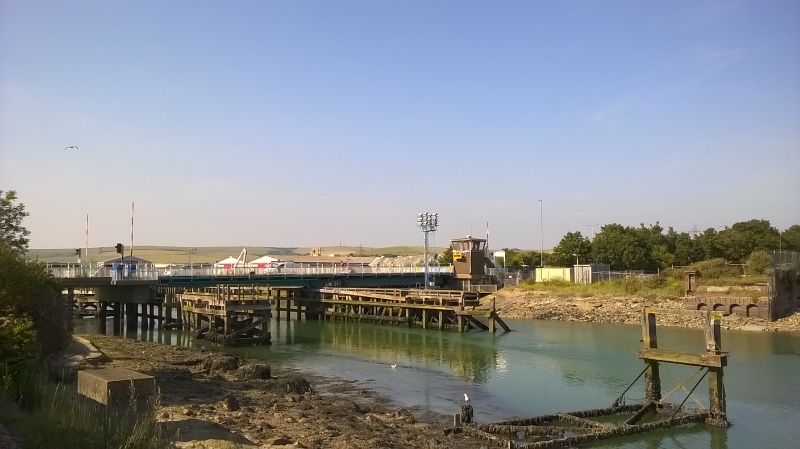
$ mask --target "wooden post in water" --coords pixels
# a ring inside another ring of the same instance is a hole
[[[659,401],[661,398],[661,389],[659,367],[659,362],[654,360],[646,360],[647,365],[647,369],[645,373],[645,401]],[[642,317],[642,344],[643,349],[654,349],[658,347],[657,342],[656,319],[656,314],[644,309]]]
[[[717,426],[727,427],[728,423],[726,413],[726,402],[722,367],[708,367],[709,407],[709,415],[708,423]],[[707,353],[717,355],[721,354],[721,313],[715,312],[707,311],[704,321],[706,348]]]

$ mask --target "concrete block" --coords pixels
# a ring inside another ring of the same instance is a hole
[[[78,394],[108,406],[126,405],[130,402],[131,384],[133,384],[133,391],[136,396],[136,404],[147,400],[155,391],[155,382],[154,377],[124,368],[105,368],[103,369],[82,370],[78,372],[77,386]]]

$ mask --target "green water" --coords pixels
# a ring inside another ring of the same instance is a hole
[[[390,396],[398,405],[445,415],[457,412],[465,392],[471,397],[479,423],[513,417],[609,406],[644,367],[635,355],[640,345],[640,328],[636,326],[540,321],[508,321],[514,332],[492,336],[485,332],[454,333],[338,321],[281,322],[279,326],[272,322],[273,346],[231,349],[233,353],[277,362],[322,375],[347,379]],[[769,448],[798,447],[793,432],[800,428],[800,335],[723,332],[723,349],[732,353],[725,374],[728,415],[734,426],[724,430],[697,425],[609,441],[585,447],[665,448]],[[659,347],[698,352],[704,347],[702,332],[694,330],[659,328]],[[695,368],[662,365],[662,386],[664,393],[693,373]],[[629,403],[638,401],[642,396],[641,380],[626,397]],[[697,389],[696,398],[705,406],[707,399],[704,380]],[[680,402],[686,395],[679,389],[669,401]],[[696,405],[691,398],[686,404]]]

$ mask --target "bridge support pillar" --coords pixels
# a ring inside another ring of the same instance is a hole
[[[148,310],[148,322],[150,327],[153,327],[155,320],[155,304],[150,304],[147,306]]]
[[[74,324],[73,319],[75,312],[75,293],[74,288],[68,288],[67,293],[66,303],[65,305],[68,311],[67,316],[67,328],[71,333],[74,328]]]
[[[130,303],[126,303],[126,327],[128,332],[136,332],[137,328],[137,312],[138,304]]]
[[[118,302],[113,302],[113,331],[114,335],[120,335],[122,332],[122,303]]]
[[[106,333],[107,318],[106,320],[107,314],[107,303],[102,301],[98,303],[98,317],[99,321],[98,322],[99,326],[98,330],[101,335]]]

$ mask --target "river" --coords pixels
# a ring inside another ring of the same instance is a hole
[[[457,412],[465,393],[470,396],[479,422],[495,421],[515,416],[530,416],[558,411],[608,407],[642,370],[643,364],[636,356],[642,332],[638,326],[527,320],[506,320],[515,331],[493,336],[485,332],[454,333],[341,321],[299,321],[272,323],[273,346],[229,349],[237,355],[273,361],[276,365],[292,366],[308,372],[350,380],[389,396],[400,406],[446,415]],[[731,353],[725,376],[728,416],[734,425],[727,429],[718,429],[700,424],[608,441],[583,447],[610,448],[726,448],[735,449],[796,447],[794,433],[800,422],[800,334],[724,332],[722,336],[723,349]],[[659,347],[700,353],[704,345],[702,331],[690,329],[658,328]],[[695,373],[694,368],[661,365],[663,393]],[[629,404],[642,398],[642,380],[625,396]],[[701,403],[707,405],[704,380],[694,394]],[[687,394],[679,388],[669,400],[679,403]],[[171,332],[174,343],[180,334]]]

